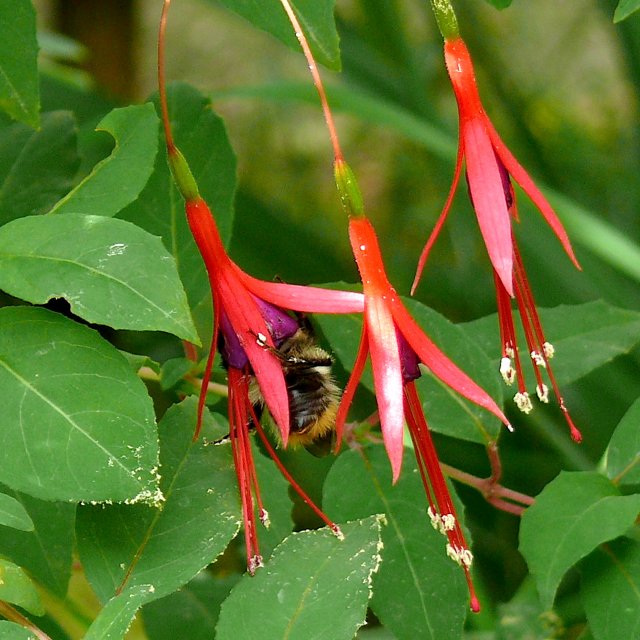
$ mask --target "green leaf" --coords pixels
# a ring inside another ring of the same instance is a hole
[[[238,581],[239,576],[233,574],[225,578],[213,576],[208,571],[202,571],[182,589],[166,597],[148,604],[142,610],[145,630],[149,640],[174,640],[183,636],[185,628],[189,630],[189,640],[210,640],[215,637],[215,630],[221,605],[228,595],[231,588]]]
[[[0,525],[23,531],[34,531],[34,524],[26,510],[19,501],[12,497],[0,492]]]
[[[132,371],[133,371],[137,374],[142,368],[147,368],[154,372],[154,374],[159,375],[160,373],[160,364],[151,358],[149,356],[131,353],[119,349],[120,354],[127,360]]]
[[[27,533],[0,527],[0,555],[9,559],[28,571],[30,576],[54,594],[62,598],[66,596],[68,584],[71,575],[72,555],[74,543],[75,514],[76,504],[40,500],[23,493],[13,492],[12,496],[21,506],[33,524],[33,529]],[[7,493],[11,493],[10,489],[2,487]]]
[[[231,234],[236,183],[236,160],[228,140],[223,122],[212,110],[210,100],[187,85],[179,84],[168,87],[168,104],[176,143],[185,156],[197,182],[202,196],[211,208],[223,239],[228,240]],[[202,342],[206,344],[211,334],[212,318],[210,288],[205,268],[186,221],[183,201],[174,185],[167,163],[166,151],[157,155],[154,171],[146,186],[136,201],[119,213],[118,217],[131,221],[155,235],[161,236],[166,248],[174,256]]]
[[[180,383],[187,375],[193,371],[196,365],[192,360],[184,357],[172,358],[164,362],[161,367],[160,374],[160,385],[163,390],[167,390],[171,389]]]
[[[48,500],[155,500],[157,493],[157,444],[152,403],[143,384],[131,371],[125,359],[93,330],[43,308],[5,307],[0,310],[0,386],[3,390],[3,409],[0,415],[0,480],[14,489]]]
[[[546,610],[541,606],[534,582],[529,575],[524,581],[513,598],[507,603],[498,605],[498,617],[495,640],[548,640],[552,638],[561,638],[564,631],[561,618],[555,612]]]
[[[17,605],[36,615],[44,615],[44,609],[39,596],[33,584],[29,578],[21,568],[13,563],[0,558],[0,600]]]
[[[552,309],[538,309],[546,338],[555,347],[555,355],[551,363],[553,370],[560,385],[570,384],[618,356],[628,352],[640,341],[640,312],[613,307],[602,300],[579,305],[561,305]],[[463,325],[485,351],[494,357],[497,369],[499,364],[500,354],[500,340],[497,316],[495,314]],[[522,351],[526,349],[523,335],[520,343]],[[532,372],[528,377],[533,381]]]
[[[83,640],[122,640],[130,626],[137,611],[153,594],[153,587],[149,585],[139,585],[112,598],[101,611],[89,628]]]
[[[106,216],[113,216],[136,199],[146,184],[153,169],[158,148],[158,126],[159,122],[154,106],[150,103],[115,109],[102,119],[95,130],[109,132],[115,140],[115,148],[109,157],[96,164],[91,173],[53,207],[51,213],[76,213]]]
[[[333,15],[335,0],[290,0],[317,62],[321,63],[334,70],[340,70],[339,40]],[[279,0],[262,0],[258,3],[254,0],[219,0],[219,2],[247,20],[257,27],[271,34],[296,51],[300,51],[300,47],[294,31]]]
[[[630,408],[620,422],[613,434],[609,443],[606,455],[606,472],[608,477],[618,483],[625,485],[640,484],[640,428],[640,398]]]
[[[126,221],[98,216],[68,214],[64,216],[45,216],[20,218],[0,228],[0,288],[12,295],[36,304],[58,297],[67,299],[73,312],[89,322],[103,324],[119,329],[166,331],[186,340],[197,342],[197,334],[191,320],[186,298],[173,259],[165,250],[160,239]]]
[[[264,558],[268,558],[279,543],[289,535],[293,528],[292,512],[293,504],[291,497],[294,492],[271,458],[258,451],[254,451],[254,463],[265,508],[268,512],[270,524],[268,528],[262,527],[259,533],[260,552]],[[297,481],[301,483],[308,490],[302,478],[292,470],[285,459],[284,463]],[[278,451],[283,459],[285,451]],[[299,453],[295,455],[305,455]]]
[[[550,608],[561,579],[568,569],[602,543],[622,535],[634,522],[640,510],[640,495],[620,496],[616,488],[604,476],[589,472],[561,472],[559,476],[547,486],[537,498],[535,504],[527,509],[522,518],[520,533],[520,549],[535,579],[543,607]]]
[[[236,482],[229,445],[209,446],[192,440],[196,417],[196,399],[189,399],[167,411],[159,426],[160,446],[161,489],[166,499],[161,508],[151,508],[145,505],[86,506],[79,508],[77,532],[79,554],[88,578],[99,598],[105,602],[121,588],[125,592],[138,585],[152,585],[155,590],[147,595],[147,600],[160,598],[174,591],[187,582],[222,552],[239,528],[240,515]]]
[[[582,599],[588,622],[596,640],[618,640],[622,638],[635,638],[639,636],[640,624],[640,544],[636,541],[622,538],[597,549],[579,565],[582,576]]]
[[[390,467],[383,446],[365,448],[362,452],[349,451],[341,455],[334,464],[326,478],[323,505],[328,514],[339,521],[350,518],[360,518],[375,512],[385,513],[387,525],[382,532],[382,563],[379,571],[373,578],[371,608],[386,628],[390,629],[399,640],[460,638],[468,606],[468,593],[463,572],[445,553],[446,538],[434,530],[426,513],[427,501],[421,479],[411,451],[406,449],[402,473],[397,484],[392,485]]]
[[[12,2],[0,2],[0,107],[14,118],[35,128],[39,127],[39,83],[37,65],[38,46],[36,38],[36,15],[30,0],[12,0]]]
[[[613,22],[616,23],[623,21],[625,19],[640,8],[640,0],[620,0],[615,10],[614,15]]]
[[[0,623],[0,640],[37,640],[33,633],[26,628],[12,622],[2,620]]]
[[[46,114],[42,117],[41,128],[35,131],[24,125],[17,123],[0,125],[0,224],[20,217],[45,213],[71,188],[79,163],[77,152],[77,133],[74,119],[70,113],[60,111]],[[9,3],[0,3],[5,8]]]
[[[278,638],[299,639],[352,640],[358,628],[364,624],[370,592],[370,581],[379,564],[381,517],[375,516],[341,525],[344,540],[340,540],[328,528],[295,533],[287,538],[277,547],[265,568],[258,571],[254,577],[245,575],[232,591],[222,606],[216,636],[218,640]]]

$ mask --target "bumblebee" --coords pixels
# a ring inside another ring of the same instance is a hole
[[[277,348],[267,348],[281,361],[288,394],[290,417],[290,429],[289,442],[293,447],[303,446],[315,455],[325,455],[331,448],[335,431],[335,420],[341,393],[331,374],[333,359],[331,355],[317,345],[311,325],[306,318],[302,318],[298,329],[294,335],[288,338]],[[264,408],[264,402],[257,384],[254,380],[250,387],[249,397],[259,415]]]

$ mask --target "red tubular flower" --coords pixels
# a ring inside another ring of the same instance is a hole
[[[262,564],[256,530],[256,506],[263,524],[268,525],[268,516],[261,501],[249,435],[250,423],[254,426],[266,449],[285,477],[300,496],[338,536],[340,531],[311,500],[286,470],[263,431],[258,417],[255,412],[249,387],[250,379],[254,376],[266,405],[279,429],[283,446],[287,444],[290,428],[289,396],[282,361],[274,351],[299,329],[299,324],[287,311],[314,313],[351,313],[364,311],[363,294],[279,283],[270,283],[253,278],[241,270],[227,254],[211,211],[199,194],[198,187],[186,160],[174,143],[170,125],[164,78],[164,36],[170,0],[164,0],[158,40],[158,82],[163,125],[170,167],[176,184],[185,201],[185,212],[190,229],[205,264],[211,289],[214,314],[213,336],[201,386],[194,439],[198,438],[216,347],[220,339],[222,355],[228,371],[230,438],[241,497],[249,573]]]
[[[502,346],[501,372],[508,385],[517,379],[518,389],[514,399],[519,408],[528,413],[532,407],[527,391],[517,348],[510,298],[515,297],[517,308],[522,320],[528,351],[533,364],[537,384],[536,391],[540,401],[548,402],[548,389],[542,381],[541,369],[545,368],[574,440],[578,441],[582,438],[571,420],[549,364],[554,349],[544,335],[528,280],[512,232],[511,219],[519,219],[511,177],[515,180],[531,199],[560,241],[566,252],[576,267],[580,268],[563,225],[546,199],[500,138],[483,108],[478,91],[472,62],[464,41],[459,37],[445,40],[445,61],[457,101],[459,113],[459,143],[453,182],[442,212],[421,254],[412,289],[413,294],[419,281],[429,253],[448,215],[465,160],[467,182],[471,199],[494,272]]]
[[[336,420],[336,428],[339,442],[344,422],[367,358],[370,353],[383,439],[390,460],[394,482],[399,478],[403,452],[403,431],[405,419],[409,428],[429,502],[431,519],[448,538],[448,552],[464,569],[470,589],[472,609],[477,610],[478,604],[474,594],[469,572],[472,557],[456,517],[454,507],[440,468],[437,456],[413,381],[420,376],[419,363],[423,363],[434,375],[463,396],[497,416],[505,425],[509,426],[507,419],[491,397],[445,356],[425,334],[406,309],[386,275],[375,231],[368,219],[352,217],[349,222],[349,232],[352,249],[362,278],[364,298],[364,320],[361,341],[352,374],[343,395]]]
[[[185,208],[189,225],[208,272],[214,307],[214,328],[211,347],[203,377],[199,401],[198,421],[194,438],[198,436],[218,337],[222,336],[221,349],[228,371],[230,437],[242,503],[245,541],[249,572],[253,573],[263,563],[259,550],[255,514],[257,509],[261,521],[268,527],[268,514],[262,505],[249,436],[249,426],[253,425],[275,463],[297,493],[336,534],[340,536],[340,530],[312,501],[286,470],[266,436],[255,412],[249,390],[250,378],[254,375],[265,402],[280,431],[282,442],[286,447],[290,426],[288,393],[281,360],[272,353],[285,339],[292,336],[299,328],[298,322],[284,310],[314,313],[360,313],[364,307],[363,294],[280,283],[270,283],[253,278],[241,270],[227,255],[210,209],[200,197],[186,199]]]
[[[289,407],[287,390],[281,363],[267,347],[274,348],[278,346],[274,341],[292,335],[298,327],[295,321],[282,312],[278,314],[269,311],[269,307],[309,313],[348,313],[361,312],[364,306],[363,297],[358,293],[261,281],[246,274],[232,261],[226,252],[213,217],[206,203],[201,198],[187,199],[185,206],[188,223],[207,268],[214,304],[214,336],[205,371],[200,399],[198,424],[199,428],[219,331],[222,330],[225,344],[238,343],[236,368],[243,369],[246,361],[255,376],[266,404],[280,431],[283,444],[287,443],[289,431]],[[284,317],[289,319],[293,326],[287,326]]]

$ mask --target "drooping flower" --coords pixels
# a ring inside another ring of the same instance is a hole
[[[351,217],[349,221],[349,235],[352,248],[361,276],[365,301],[362,335],[352,374],[345,389],[336,420],[336,428],[339,441],[345,419],[368,356],[370,355],[383,440],[390,460],[394,482],[398,479],[402,464],[404,423],[406,419],[430,506],[429,513],[433,523],[448,539],[447,552],[464,570],[470,590],[472,608],[477,611],[479,606],[474,592],[469,570],[472,557],[459,524],[413,381],[420,376],[419,362],[423,364],[438,378],[462,396],[491,412],[509,427],[507,419],[491,397],[452,362],[427,336],[409,313],[387,278],[375,231],[369,220],[363,217]]]
[[[268,515],[262,504],[253,458],[249,428],[253,426],[276,464],[297,493],[336,534],[340,535],[339,529],[314,503],[286,470],[264,433],[249,390],[250,381],[254,376],[266,404],[279,430],[282,442],[286,446],[290,428],[290,401],[282,362],[275,354],[279,346],[299,329],[298,321],[288,314],[286,310],[311,313],[360,313],[364,307],[363,294],[265,281],[251,277],[237,266],[226,253],[214,219],[206,203],[194,192],[183,190],[187,220],[196,243],[204,260],[210,282],[214,311],[213,337],[203,377],[199,400],[198,419],[195,436],[199,433],[216,347],[220,342],[222,356],[228,371],[228,398],[230,437],[241,498],[248,569],[251,574],[262,564],[257,535],[256,510],[263,524],[268,525]]]
[[[170,0],[165,0],[160,23],[158,54],[158,78],[161,110],[169,164],[176,184],[185,201],[186,218],[196,244],[205,264],[211,289],[214,315],[213,334],[201,386],[194,440],[199,435],[208,387],[217,346],[220,341],[223,359],[227,367],[229,387],[228,403],[231,444],[241,497],[248,568],[250,574],[263,562],[259,552],[256,525],[256,508],[264,524],[268,524],[268,515],[262,504],[253,458],[249,433],[250,424],[254,427],[277,466],[298,494],[337,535],[341,535],[339,529],[311,500],[284,467],[264,432],[254,408],[249,386],[254,377],[266,406],[279,430],[282,443],[286,447],[290,429],[290,400],[282,362],[277,350],[284,340],[295,334],[299,327],[298,322],[286,312],[291,311],[307,313],[355,313],[364,311],[363,294],[259,280],[250,276],[234,263],[226,252],[214,218],[207,204],[200,196],[197,184],[186,160],[175,144],[170,126],[164,78],[164,34]]]
[[[360,313],[364,306],[362,295],[358,293],[264,281],[252,277],[239,268],[226,253],[216,224],[207,204],[197,195],[186,200],[185,209],[191,231],[207,268],[214,306],[214,335],[203,379],[199,415],[202,411],[219,333],[221,331],[225,345],[237,344],[240,349],[233,350],[235,362],[227,361],[229,365],[241,370],[247,365],[255,376],[265,403],[280,431],[282,442],[286,446],[290,428],[288,395],[281,361],[272,352],[283,339],[292,335],[298,328],[296,321],[286,314],[285,310],[309,313]],[[281,311],[281,315],[275,314],[274,308]]]
[[[459,111],[459,142],[453,182],[442,212],[421,254],[412,288],[412,294],[417,287],[429,253],[448,215],[459,181],[464,160],[468,188],[479,226],[494,272],[502,347],[500,371],[505,381],[510,384],[517,380],[518,390],[514,399],[520,409],[528,413],[532,406],[526,387],[516,340],[511,299],[515,298],[517,308],[523,325],[528,354],[532,362],[536,379],[536,392],[541,401],[548,402],[548,389],[542,380],[542,369],[546,369],[553,389],[570,428],[572,437],[579,442],[581,437],[568,412],[549,364],[554,349],[545,337],[528,280],[513,233],[512,220],[518,220],[516,201],[511,179],[515,180],[534,203],[557,237],[575,266],[580,268],[563,225],[549,203],[500,138],[484,109],[480,99],[471,58],[465,43],[458,35],[445,39],[444,47],[446,67],[452,83]]]
[[[472,610],[479,611],[479,605],[470,576],[472,556],[464,537],[445,481],[414,382],[421,375],[419,364],[424,364],[438,378],[466,398],[490,411],[509,427],[509,423],[494,401],[435,346],[410,315],[387,278],[375,231],[364,215],[363,201],[355,176],[343,158],[336,129],[319,73],[302,27],[289,0],[281,0],[303,51],[320,98],[334,152],[334,173],[339,195],[349,218],[349,235],[353,253],[361,276],[364,298],[364,318],[361,338],[355,363],[336,416],[337,441],[339,446],[345,421],[368,356],[371,358],[378,411],[385,447],[391,464],[393,481],[398,479],[402,464],[404,423],[406,419],[413,443],[423,483],[429,502],[429,514],[434,526],[448,538],[447,552],[464,570],[469,589]]]

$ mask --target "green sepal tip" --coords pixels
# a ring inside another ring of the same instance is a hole
[[[337,159],[334,164],[334,171],[335,179],[340,198],[344,208],[348,215],[353,215],[360,216],[364,215],[364,207],[362,195],[356,179],[355,175],[347,163],[342,159]]]
[[[198,186],[189,166],[186,159],[177,147],[174,146],[168,150],[168,157],[170,166],[176,185],[184,199],[187,201],[192,201],[200,198]]]

